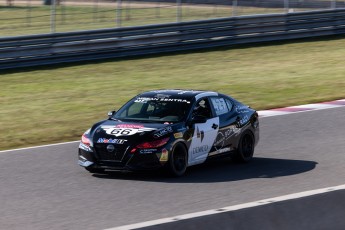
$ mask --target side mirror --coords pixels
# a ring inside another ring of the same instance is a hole
[[[109,111],[108,114],[107,114],[109,118],[113,116],[116,112],[117,111]]]

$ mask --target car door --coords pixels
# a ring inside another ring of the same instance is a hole
[[[192,117],[192,121],[194,120],[192,127],[194,129],[191,143],[188,154],[189,154],[188,161],[188,165],[193,165],[203,163],[207,158],[209,153],[212,148],[214,142],[218,132],[219,124],[219,118],[216,116],[214,116],[212,109],[211,110],[209,99],[206,97],[198,100],[194,107]],[[203,122],[197,122],[201,120]],[[199,109],[201,111],[196,111]]]

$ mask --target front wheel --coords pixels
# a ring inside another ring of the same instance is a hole
[[[187,155],[187,151],[184,145],[180,143],[177,143],[173,148],[172,153],[171,151],[170,157],[168,163],[168,170],[171,175],[177,177],[181,176],[185,173],[187,166],[187,159],[188,159]]]
[[[255,141],[254,138],[253,134],[249,131],[245,131],[241,137],[239,143],[237,152],[235,156],[235,161],[243,163],[247,163],[248,162],[253,158]]]

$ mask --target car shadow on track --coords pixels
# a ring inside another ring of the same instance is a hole
[[[312,170],[316,167],[317,162],[312,161],[298,160],[284,159],[262,158],[258,157],[253,159],[250,163],[244,164],[239,164],[233,163],[230,159],[226,159],[209,162],[201,165],[189,167],[185,175],[181,177],[170,177],[163,171],[137,172],[127,172],[129,173],[114,172],[110,171],[105,174],[93,174],[94,177],[105,179],[130,180],[145,181],[169,183],[208,183],[232,181],[236,181],[257,178],[273,178],[300,174]]]

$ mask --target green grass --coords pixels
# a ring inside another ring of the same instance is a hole
[[[142,58],[89,63],[77,65],[47,67],[35,70],[27,69],[2,73],[0,77],[0,149],[6,149],[41,144],[75,140],[93,123],[106,117],[107,111],[119,108],[123,103],[142,91],[148,90],[170,88],[215,90],[232,96],[256,109],[263,109],[314,102],[345,98],[345,67],[342,60],[345,55],[345,38],[334,38],[331,40],[301,41],[297,43],[281,43],[265,46],[242,46],[229,49],[221,49]]]

